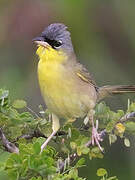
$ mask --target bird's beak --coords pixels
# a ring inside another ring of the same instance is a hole
[[[31,40],[39,46],[43,46],[45,48],[49,48],[50,46],[47,42],[43,41],[44,40],[40,37],[36,37],[38,38],[33,38],[35,39]]]
[[[48,49],[50,46],[47,42],[41,41],[35,41],[33,42],[40,46],[44,46],[43,47]]]

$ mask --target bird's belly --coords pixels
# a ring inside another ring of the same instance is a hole
[[[47,107],[54,113],[60,117],[63,118],[69,119],[73,119],[79,117],[83,117],[86,113],[86,107],[84,106],[83,105],[79,99],[80,97],[73,93],[71,90],[69,91],[66,89],[62,89],[65,91],[60,91],[56,89],[55,92],[51,93],[47,91],[46,92],[44,96]]]
[[[70,74],[68,71],[68,73],[60,67],[58,67],[56,66],[50,69],[49,68],[49,73],[45,67],[43,72],[43,67],[38,69],[39,81],[40,86],[43,97],[49,110],[50,110],[58,116],[62,118],[70,119],[73,118],[82,117],[87,113],[88,109],[88,107],[83,103],[82,99],[89,99],[89,97],[83,93],[81,94],[79,89],[76,86],[76,82],[71,74],[71,76],[68,74]]]

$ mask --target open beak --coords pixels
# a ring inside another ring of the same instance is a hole
[[[32,41],[38,45],[39,46],[43,46],[45,48],[49,48],[50,46],[47,42],[43,41],[45,40],[41,38],[43,37],[37,37],[32,40]]]

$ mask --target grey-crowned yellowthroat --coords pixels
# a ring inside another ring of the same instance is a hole
[[[92,124],[92,144],[96,143],[101,150],[103,150],[98,142],[102,140],[99,133],[97,131],[97,127],[94,126],[93,116],[94,114],[94,108],[97,102],[107,96],[115,94],[124,93],[135,92],[135,85],[131,86],[122,85],[98,87],[85,67],[77,61],[76,55],[75,55],[71,39],[70,34],[65,25],[60,23],[50,24],[39,36],[32,40],[38,45],[37,54],[39,56],[38,71],[38,77],[42,95],[48,108],[52,114],[52,126],[53,132],[43,144],[41,147],[41,152],[51,139],[57,132],[59,129],[61,124],[68,122],[72,122],[79,118],[83,118],[87,116]]]

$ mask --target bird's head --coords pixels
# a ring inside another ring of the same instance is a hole
[[[45,56],[55,56],[62,53],[64,54],[71,53],[73,52],[73,48],[71,39],[70,34],[70,33],[67,29],[67,28],[64,24],[58,23],[53,23],[55,24],[50,24],[41,34],[41,35],[33,39],[33,40],[39,47],[37,51],[37,53],[40,57],[41,59],[41,55],[43,58],[43,54]]]

